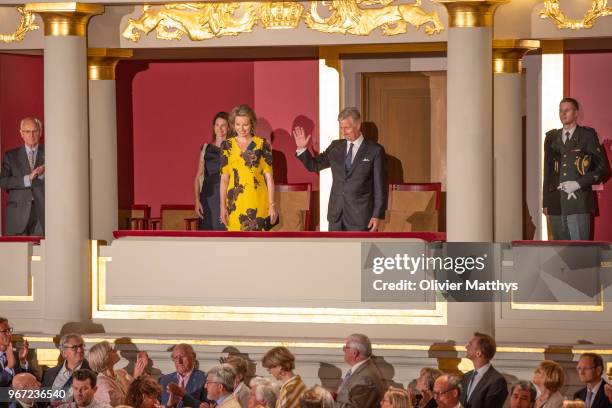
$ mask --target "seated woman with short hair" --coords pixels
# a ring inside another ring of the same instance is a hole
[[[549,360],[543,360],[538,366],[534,372],[533,377],[533,382],[539,392],[538,398],[536,399],[535,408],[562,408],[564,398],[559,391],[564,384],[565,376],[563,368],[556,362]]]

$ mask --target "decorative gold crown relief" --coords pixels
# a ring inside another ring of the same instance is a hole
[[[567,28],[575,30],[586,28],[591,28],[597,19],[601,17],[612,15],[612,8],[607,6],[607,0],[592,0],[592,5],[583,18],[579,20],[568,18],[560,8],[559,0],[544,0],[544,9],[540,11],[540,17],[544,19],[548,18],[552,19],[558,29],[565,29]]]
[[[122,35],[132,41],[139,41],[142,33],[146,35],[155,29],[158,39],[179,40],[185,35],[195,41],[250,32],[259,20],[265,29],[289,29],[298,27],[300,19],[304,18],[307,27],[320,32],[360,35],[367,35],[379,27],[384,35],[395,35],[407,32],[408,25],[414,26],[418,29],[423,25],[428,36],[440,33],[444,28],[436,12],[427,12],[421,8],[421,0],[417,0],[413,3],[398,3],[394,0],[333,0],[331,1],[311,1],[309,11],[305,12],[304,7],[301,3],[293,1],[269,2],[188,3],[168,4],[159,6],[147,5],[143,6],[143,13],[138,19],[130,19]],[[324,18],[319,15],[319,3],[327,9],[328,18]]]
[[[39,29],[39,26],[34,22],[35,16],[33,13],[25,11],[23,7],[18,7],[17,10],[21,15],[19,27],[11,34],[0,34],[0,41],[7,43],[14,42],[18,42],[23,40],[27,32]]]

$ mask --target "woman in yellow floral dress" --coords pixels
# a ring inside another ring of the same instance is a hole
[[[239,105],[230,113],[230,127],[234,129],[236,136],[228,139],[222,144],[220,196],[220,221],[226,225],[228,231],[262,231],[266,225],[266,218],[269,217],[268,224],[274,224],[278,217],[274,201],[274,185],[272,169],[272,151],[268,142],[259,136],[255,136],[256,116],[252,109],[246,105]]]

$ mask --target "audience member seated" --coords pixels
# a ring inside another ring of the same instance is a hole
[[[334,400],[331,394],[325,389],[319,385],[315,385],[315,386],[307,390],[302,396],[300,400],[300,408],[334,408]]]
[[[543,360],[538,366],[534,372],[533,377],[533,382],[539,391],[537,400],[536,398],[535,408],[562,408],[564,398],[559,391],[564,384],[565,376],[563,368],[556,362],[548,360]]]
[[[279,408],[298,408],[300,399],[307,388],[300,376],[295,374],[293,371],[295,368],[295,358],[291,352],[285,347],[274,347],[267,352],[262,359],[262,364],[272,376],[282,384],[280,389],[276,407]]]
[[[0,317],[0,387],[8,387],[11,385],[13,377],[20,372],[29,372],[29,365],[27,361],[27,356],[29,348],[27,340],[24,340],[22,345],[18,351],[14,351],[12,341],[12,328],[10,327],[8,319]]]
[[[513,386],[510,395],[510,408],[534,408],[535,403],[537,395],[537,391],[532,383],[528,381],[520,381]]]
[[[612,408],[612,404],[605,395],[604,382],[602,376],[604,372],[604,364],[601,356],[594,353],[583,353],[580,358],[576,368],[580,381],[586,386],[574,394],[574,399],[584,401],[587,407],[594,408]]]
[[[148,355],[144,352],[139,352],[132,377],[123,369],[114,370],[114,365],[121,360],[116,349],[107,341],[103,341],[94,345],[89,352],[89,362],[91,369],[98,373],[95,395],[96,400],[101,403],[113,406],[124,404],[128,388],[131,382],[142,375],[148,362]]]
[[[343,377],[342,382],[338,389],[336,401],[336,407],[341,408],[377,408],[381,402],[385,389],[384,380],[378,368],[372,359],[372,349],[370,340],[365,334],[352,334],[347,338],[343,347],[344,356],[344,360],[350,367]]]
[[[243,358],[239,356],[235,355],[231,355],[224,359],[224,363],[231,365],[234,369],[236,373],[236,381],[235,388],[233,393],[236,398],[240,404],[242,408],[247,408],[250,392],[250,388],[245,384],[245,380],[248,369],[248,362]]]
[[[442,373],[439,369],[426,367],[420,370],[420,374],[416,382],[416,389],[420,394],[421,398],[418,402],[418,407],[429,408],[433,408],[437,407],[437,403],[433,397],[433,387],[436,380]],[[412,397],[410,401],[414,403]]]
[[[605,394],[607,397],[610,403],[612,404],[612,385],[608,384],[605,384]]]
[[[584,401],[580,400],[565,400],[563,403],[563,408],[588,408]]]
[[[155,380],[148,376],[143,375],[131,383],[127,392],[126,401],[126,405],[136,408],[152,408],[161,407],[158,401],[162,392],[162,388]]]
[[[411,400],[411,396],[406,390],[399,388],[393,387],[389,387],[385,393],[381,402],[381,408],[412,408]]]
[[[263,377],[255,377],[250,382],[250,391],[249,395],[248,408],[275,408],[279,393],[279,385]]]
[[[214,366],[208,371],[207,378],[205,385],[207,392],[207,397],[211,400],[216,402],[216,408],[241,408],[239,403],[233,394],[236,374],[232,366],[228,364],[219,364],[221,365]]]
[[[97,377],[96,373],[88,369],[80,369],[73,372],[72,391],[74,401],[66,405],[62,405],[62,408],[110,408],[110,405],[101,402],[96,400],[95,396],[97,389]]]
[[[460,401],[462,392],[461,387],[461,380],[458,376],[447,374],[439,376],[434,384],[433,395],[439,408],[461,408],[463,407]]]
[[[490,364],[496,352],[496,345],[495,341],[491,336],[481,333],[476,332],[466,346],[466,357],[473,362],[474,369],[466,373],[462,381],[462,392],[461,403],[466,408],[502,408],[508,395],[507,383],[504,377]]]
[[[30,373],[24,372],[25,373],[20,373],[14,376],[12,383],[12,388],[17,391],[18,390],[40,390],[40,384],[34,375]],[[43,406],[44,404],[36,402],[36,399],[29,395],[25,394],[22,398],[18,398],[7,407],[12,408],[35,408]]]
[[[171,351],[171,357],[175,367],[176,371],[159,378],[159,382],[162,388],[161,401],[161,405],[166,406],[177,406],[177,408],[190,407],[197,407],[204,402],[209,402],[206,398],[206,390],[204,386],[206,379],[206,374],[202,371],[196,368],[196,354],[191,345],[182,343],[173,347]]]
[[[42,387],[46,388],[50,388],[54,390],[66,390],[65,397],[57,400],[60,401],[72,401],[72,384],[74,371],[81,369],[90,369],[89,362],[85,359],[85,344],[82,336],[76,333],[70,333],[62,336],[59,342],[59,347],[61,356],[64,361],[56,366],[48,369],[44,373],[42,383]]]

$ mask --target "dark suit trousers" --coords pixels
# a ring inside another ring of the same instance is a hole
[[[14,235],[23,236],[41,236],[44,234],[39,219],[35,204],[32,202],[29,218],[26,226],[24,231]]]
[[[341,220],[337,222],[329,222],[329,228],[328,226],[329,231],[368,231],[368,229],[367,225],[365,226],[357,226],[347,225]]]
[[[552,233],[554,240],[590,240],[590,234],[591,214],[553,215],[549,216]]]

